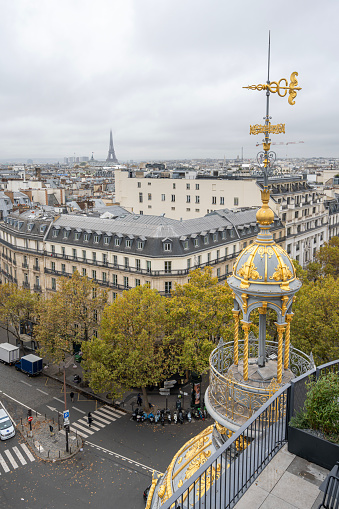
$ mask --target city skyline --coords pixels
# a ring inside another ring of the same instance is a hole
[[[339,7],[334,1],[330,0],[321,5],[312,0],[307,5],[307,11],[300,5],[294,5],[292,10],[273,4],[265,13],[249,0],[235,5],[227,5],[215,0],[207,4],[201,0],[188,2],[146,0],[142,3],[132,0],[109,2],[104,0],[98,5],[88,1],[54,2],[14,0],[9,4],[3,0],[3,15],[0,21],[2,45],[7,50],[1,55],[2,79],[0,134],[0,160],[45,159],[63,160],[66,156],[90,156],[94,152],[95,159],[106,160],[109,141],[109,130],[113,131],[114,146],[119,160],[222,159],[234,159],[243,153],[244,159],[255,158],[261,136],[248,136],[250,124],[262,123],[265,105],[264,92],[247,91],[241,87],[266,82],[268,29],[271,29],[271,80],[289,79],[291,73],[297,70],[300,87],[295,106],[286,105],[287,100],[272,96],[271,105],[272,122],[286,124],[286,134],[277,138],[272,134],[272,142],[304,142],[274,147],[278,158],[339,157],[336,120],[339,108],[334,98],[336,94],[336,72],[333,65],[338,38],[335,24]]]

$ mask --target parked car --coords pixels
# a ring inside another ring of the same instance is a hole
[[[7,414],[5,410],[1,409],[0,410],[0,438],[1,440],[5,440],[11,438],[15,435],[15,428],[13,423],[9,416]]]

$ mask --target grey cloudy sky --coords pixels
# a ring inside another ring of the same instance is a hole
[[[286,135],[272,135],[272,141],[305,143],[275,147],[280,157],[339,157],[338,134],[338,34],[339,0],[277,2],[205,0],[0,0],[0,65],[1,75],[0,98],[0,159],[51,157],[94,155],[99,160],[107,157],[110,127],[113,131],[116,154],[120,161],[189,158],[232,158],[244,152],[244,157],[255,157],[261,136],[249,136],[249,124],[261,123],[265,110],[265,93],[245,90],[242,86],[266,82],[267,72],[267,30],[271,29],[271,80],[290,77],[291,72],[298,71],[299,85],[304,89],[298,93],[294,107],[275,94],[271,96],[272,123],[286,123]]]

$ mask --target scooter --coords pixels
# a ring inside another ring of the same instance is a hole
[[[73,379],[75,383],[79,383],[81,382],[81,378],[80,376],[76,374]]]
[[[174,423],[177,424],[178,417],[177,412],[178,411],[174,411],[173,416]]]
[[[171,413],[169,409],[167,409],[167,415],[168,423],[171,424],[172,418]]]
[[[164,426],[165,422],[164,413],[163,409],[162,411],[161,409],[160,416],[161,425]]]
[[[159,422],[160,418],[160,410],[158,410],[156,414],[154,419],[156,424]]]
[[[151,424],[155,423],[154,422],[154,415],[151,411],[148,416],[148,418]]]
[[[187,415],[187,419],[190,424],[192,420],[192,418],[190,410],[188,410]]]
[[[184,421],[183,414],[182,410],[179,410],[178,417],[180,424],[183,424]]]
[[[138,410],[139,409],[135,409],[132,414],[132,418],[135,422],[137,420]]]

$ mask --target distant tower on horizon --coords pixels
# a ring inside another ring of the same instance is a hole
[[[106,161],[107,162],[118,163],[118,161],[116,157],[114,149],[113,142],[112,130],[110,130],[110,141],[108,155]]]

